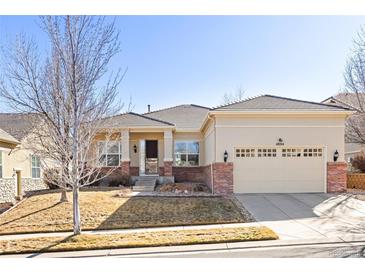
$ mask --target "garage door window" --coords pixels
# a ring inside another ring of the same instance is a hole
[[[249,148],[237,148],[236,151],[236,157],[240,158],[243,157],[255,157],[255,149]]]
[[[282,151],[282,157],[301,157],[302,153],[302,149],[298,148],[283,148]]]
[[[303,151],[303,156],[306,157],[322,157],[322,148],[304,148]]]
[[[277,155],[277,150],[272,148],[261,148],[256,151],[258,151],[257,154],[258,157],[276,157]]]

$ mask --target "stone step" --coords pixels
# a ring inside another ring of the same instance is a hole
[[[154,187],[144,187],[134,186],[133,189],[133,191],[140,192],[152,192],[154,191]]]
[[[154,191],[156,185],[157,179],[157,177],[141,176],[140,178],[139,176],[133,187],[133,191],[144,192],[150,192]]]

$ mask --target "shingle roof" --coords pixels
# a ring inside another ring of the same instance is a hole
[[[164,121],[150,117],[147,117],[143,115],[131,112],[127,113],[123,114],[117,115],[103,119],[103,123],[102,123],[101,127],[105,128],[122,127],[127,127],[160,126],[174,126],[174,124]]]
[[[0,128],[7,132],[18,140],[21,141],[26,135],[30,133],[33,128],[32,118],[34,117],[34,114],[26,114],[6,113],[0,113]]]
[[[201,126],[206,116],[210,109],[210,108],[202,106],[191,104],[183,104],[185,105],[180,105],[168,108],[150,112],[143,115],[145,116],[166,121],[175,124],[178,129],[199,129]]]
[[[261,110],[315,110],[324,111],[329,110],[336,111],[350,110],[341,106],[328,105],[328,104],[313,102],[294,99],[276,96],[270,95],[262,95],[257,97],[251,98],[230,104],[216,107],[213,110]]]
[[[350,108],[354,110],[360,110],[361,108],[357,95],[354,93],[345,92],[341,92],[322,101],[322,103],[324,103],[330,105],[335,105]],[[364,102],[365,102],[365,95],[361,93],[359,93],[360,98],[364,96],[364,100],[360,100]],[[364,109],[365,107],[363,104],[362,108]]]
[[[3,141],[11,143],[17,144],[20,142],[16,139],[11,135],[2,129],[0,127],[0,141]]]

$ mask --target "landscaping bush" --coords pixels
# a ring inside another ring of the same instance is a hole
[[[185,193],[204,192],[209,192],[209,190],[207,186],[205,184],[201,183],[184,183],[181,182],[177,183],[166,183],[162,185],[159,189],[160,192],[166,192]]]
[[[351,162],[352,167],[360,171],[361,172],[365,172],[365,155],[363,152],[362,154],[355,156],[353,160]]]

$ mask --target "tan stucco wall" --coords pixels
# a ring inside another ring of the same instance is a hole
[[[286,146],[303,146],[307,145],[320,146],[327,146],[327,160],[332,161],[334,152],[337,149],[340,155],[338,161],[344,161],[344,118],[338,117],[331,118],[309,117],[287,117],[264,117],[260,118],[250,117],[231,118],[225,117],[216,117],[216,159],[218,162],[223,160],[223,155],[226,149],[232,159],[235,147],[246,146],[267,146],[275,147],[278,138],[282,138]]]
[[[216,117],[216,162],[222,162],[225,149],[229,155],[228,161],[234,163],[234,192],[239,193],[264,192],[326,192],[326,161],[333,161],[333,154],[337,149],[340,155],[338,161],[344,161],[344,117],[310,117],[300,116],[296,117],[279,115],[281,116],[250,117]],[[283,147],[323,148],[324,157],[310,158],[301,157],[297,159],[285,158],[280,156],[273,158],[235,158],[235,148],[251,148],[277,148],[278,155]],[[284,146],[275,146],[279,138],[283,138]]]
[[[205,161],[204,160],[204,165],[206,165],[210,164],[215,161],[215,134],[214,121],[212,120],[210,120],[205,128],[203,132],[204,136],[204,149],[205,153],[204,157]]]
[[[20,146],[12,150],[0,147],[0,151],[2,151],[3,165],[3,178],[10,178],[14,176],[14,169],[21,170],[21,174],[22,178],[31,178],[31,156],[35,153],[29,149],[28,140],[26,137],[22,142]],[[41,178],[43,175],[43,171],[41,167]],[[44,163],[49,164],[50,163]]]

